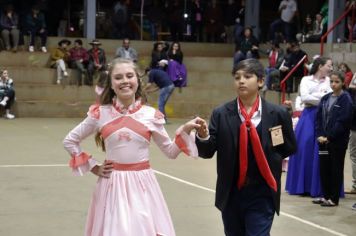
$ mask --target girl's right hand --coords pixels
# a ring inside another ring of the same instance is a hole
[[[100,177],[107,178],[109,178],[111,173],[113,169],[113,163],[110,161],[106,161],[101,165],[96,165],[96,166],[92,168],[91,172],[96,175]]]

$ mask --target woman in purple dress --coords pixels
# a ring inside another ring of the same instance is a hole
[[[187,71],[185,66],[183,63],[183,55],[179,42],[173,42],[168,52],[168,67],[167,71],[169,76],[173,82],[175,86],[180,88],[182,87],[186,87],[187,85]]]

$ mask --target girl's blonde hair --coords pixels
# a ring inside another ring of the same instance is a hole
[[[105,105],[112,104],[113,100],[113,99],[116,95],[113,89],[112,90],[111,78],[113,70],[114,67],[119,64],[126,64],[130,65],[133,69],[136,75],[138,82],[138,86],[137,90],[135,94],[135,99],[141,99],[141,101],[145,101],[145,97],[142,90],[142,83],[141,79],[139,75],[139,70],[136,64],[130,60],[120,58],[116,58],[109,63],[107,76],[105,77],[105,74],[101,74],[104,78],[101,78],[101,82],[103,86],[104,90],[100,96],[100,103],[101,105]],[[104,140],[102,137],[100,132],[97,132],[95,136],[95,141],[97,146],[101,147],[104,152],[106,151],[105,147]]]

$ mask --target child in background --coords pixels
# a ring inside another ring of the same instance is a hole
[[[320,181],[323,193],[323,198],[313,200],[313,203],[319,204],[325,207],[332,207],[337,206],[339,202],[340,192],[343,183],[344,161],[349,138],[353,114],[353,102],[348,92],[344,91],[345,80],[344,73],[336,71],[331,73],[330,78],[330,85],[333,91],[322,97],[317,110],[316,129],[317,140],[319,145]]]

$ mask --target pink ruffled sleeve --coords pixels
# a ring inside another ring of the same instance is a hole
[[[152,135],[153,139],[158,146],[161,150],[168,158],[175,159],[181,151],[187,155],[196,158],[198,157],[198,153],[197,148],[195,142],[195,136],[192,132],[190,135],[183,131],[183,125],[177,129],[175,139],[172,141],[164,127],[165,122],[163,114],[158,111],[156,111],[155,117],[153,121]]]
[[[71,157],[69,164],[73,171],[74,175],[81,176],[85,173],[91,170],[94,166],[98,165],[98,162],[88,154],[85,152],[83,152],[80,145],[81,141],[98,131],[98,119],[100,118],[99,105],[94,105],[89,108],[88,117],[84,120],[72,130],[69,132],[63,141],[64,148],[67,150]]]

